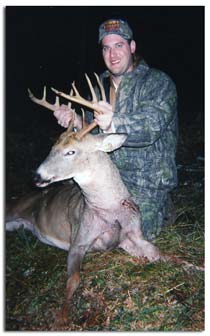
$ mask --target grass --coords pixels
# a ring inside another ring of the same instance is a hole
[[[92,253],[87,255],[83,263],[80,286],[74,295],[70,307],[69,322],[58,330],[79,331],[204,331],[204,273],[196,271],[187,272],[179,265],[164,262],[143,264],[120,250],[116,250],[105,253]],[[61,307],[64,295],[66,279],[66,252],[43,244],[35,239],[30,233],[21,229],[16,232],[6,234],[5,255],[6,259],[5,270],[5,287],[6,291],[5,300],[6,307],[5,314],[5,330],[10,331],[42,331],[57,330],[53,324],[57,312]],[[165,228],[155,242],[162,251],[180,256],[186,260],[197,265],[202,265],[204,261],[204,187],[202,163],[193,160],[199,169],[197,173],[188,171],[184,168],[190,163],[179,159],[182,167],[179,171],[179,186],[172,194],[177,212],[177,218],[175,224]],[[22,193],[23,184],[21,182],[19,193]],[[15,164],[9,166],[11,171],[15,168]]]
[[[73,298],[71,305],[71,312],[68,325],[63,330],[81,331],[85,330],[100,331],[200,331],[204,329],[204,276],[202,272],[192,271],[188,273],[180,266],[169,263],[141,264],[134,258],[119,250],[103,253],[93,253],[86,256],[81,274],[81,283]],[[66,252],[45,245],[36,240],[30,233],[21,229],[16,233],[7,233],[6,254],[7,263],[6,272],[6,298],[7,302],[6,317],[6,330],[52,330],[53,322],[57,310],[61,307],[66,278]],[[193,200],[188,198],[188,191],[185,196],[181,187],[174,196],[178,203],[180,202],[177,221],[175,225],[167,227],[156,240],[156,244],[165,252],[179,255],[189,261],[198,265],[202,264],[204,259],[203,238],[203,221],[202,206],[195,202],[193,207]]]

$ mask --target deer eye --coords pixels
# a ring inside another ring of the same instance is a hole
[[[70,151],[66,153],[65,152],[64,156],[68,156],[76,154],[75,153],[75,151]]]

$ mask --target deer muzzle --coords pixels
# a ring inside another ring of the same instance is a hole
[[[37,172],[35,172],[34,177],[33,179],[36,186],[40,187],[44,187],[48,185],[53,182],[53,178],[49,179],[45,179]]]

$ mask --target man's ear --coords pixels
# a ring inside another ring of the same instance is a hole
[[[127,134],[122,134],[113,133],[109,134],[100,134],[95,136],[95,137],[97,141],[97,149],[106,152],[110,152],[115,150],[116,149],[120,148],[127,138]]]
[[[131,53],[133,53],[131,54],[135,53],[136,49],[136,43],[133,39],[130,44]]]

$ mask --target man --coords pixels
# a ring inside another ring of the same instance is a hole
[[[132,31],[127,22],[120,19],[110,19],[101,24],[99,28],[99,42],[102,48],[102,54],[107,70],[100,76],[105,88],[107,98],[107,102],[100,101],[94,105],[96,109],[100,109],[103,114],[94,114],[94,118],[102,132],[128,133],[128,137],[123,147],[111,154],[113,160],[117,166],[124,181],[140,209],[142,220],[142,230],[145,238],[152,240],[158,235],[166,222],[171,220],[169,216],[169,192],[177,185],[177,174],[175,161],[177,138],[177,95],[175,85],[167,75],[156,69],[150,68],[142,59],[138,65],[134,62],[136,47]],[[72,116],[72,112],[65,107],[53,113],[63,127],[67,127]],[[75,126],[81,128],[80,118],[76,116]]]

